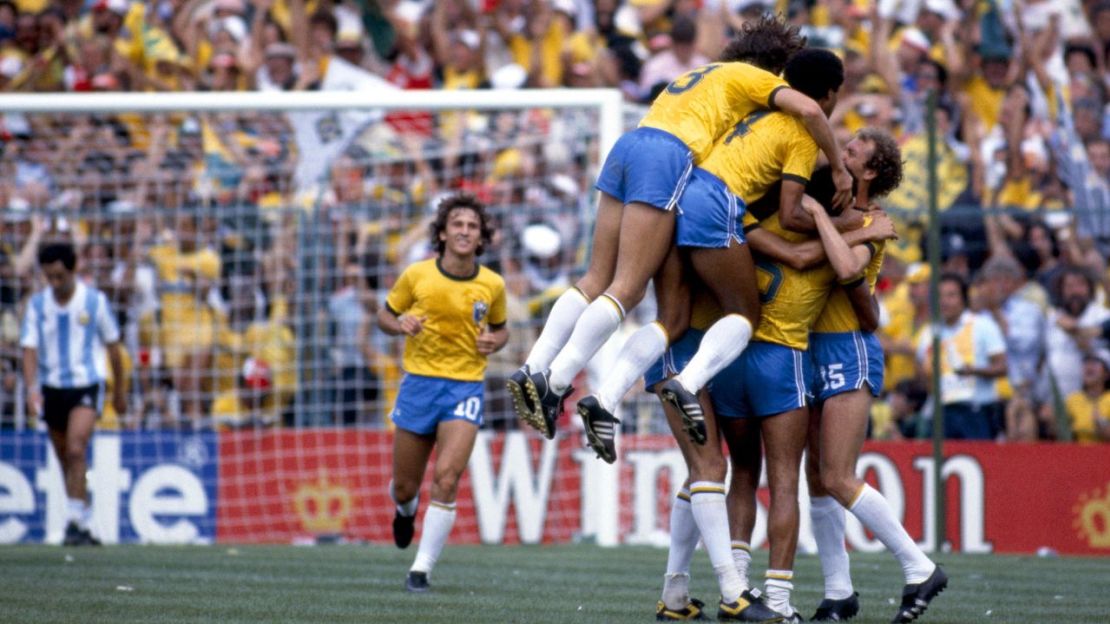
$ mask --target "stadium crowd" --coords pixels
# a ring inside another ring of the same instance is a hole
[[[883,205],[898,221],[902,239],[888,250],[881,280],[887,397],[875,410],[871,434],[877,438],[915,437],[928,431],[931,400],[991,410],[993,427],[973,438],[1110,440],[1110,352],[1105,349],[1110,307],[1110,1],[909,0],[853,1],[522,0],[442,1],[165,0],[160,2],[0,0],[0,92],[82,92],[615,87],[631,105],[648,103],[671,79],[714,58],[743,22],[774,10],[803,28],[813,46],[832,48],[845,60],[846,82],[832,121],[844,139],[866,125],[897,135],[906,161],[904,183]],[[10,425],[18,412],[18,320],[35,280],[34,252],[41,241],[63,235],[79,242],[82,274],[108,293],[125,333],[135,411],[117,426],[236,426],[282,422],[381,425],[398,379],[397,345],[370,328],[378,301],[406,262],[426,256],[427,207],[445,190],[472,190],[493,207],[500,231],[484,261],[497,265],[509,288],[510,346],[490,360],[488,418],[493,426],[513,426],[502,380],[523,360],[548,305],[581,268],[579,241],[587,239],[596,147],[588,113],[519,112],[354,114],[0,115],[0,207],[0,291],[2,382],[0,417]],[[941,311],[952,327],[942,344],[942,396],[929,397],[930,350],[927,240],[929,121],[936,125],[938,202],[941,213]],[[341,135],[342,151],[320,157],[321,134]],[[928,120],[929,92],[938,93],[934,117]]]

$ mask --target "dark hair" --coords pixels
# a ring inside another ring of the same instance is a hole
[[[478,215],[480,223],[480,241],[475,254],[481,256],[492,239],[493,229],[490,216],[487,212],[485,207],[472,193],[460,192],[447,197],[438,203],[436,216],[433,222],[429,227],[430,241],[438,255],[442,256],[446,246],[444,241],[440,240],[440,234],[446,231],[448,221],[451,213],[457,209],[468,209],[473,211]]]
[[[926,56],[921,62],[921,65],[927,65],[933,67],[937,73],[937,79],[942,89],[947,86],[948,76],[948,72],[944,65],[933,59]]]
[[[1089,46],[1085,44],[1073,43],[1069,43],[1064,46],[1063,56],[1065,60],[1073,54],[1081,54],[1087,58],[1090,65],[1097,68],[1098,63],[1097,63],[1095,51]]]
[[[68,242],[56,242],[44,244],[40,249],[38,255],[38,262],[40,266],[45,266],[60,261],[68,271],[72,271],[76,268],[77,259],[75,250],[73,244]]]
[[[876,128],[865,128],[857,133],[857,138],[871,142],[874,149],[865,166],[876,173],[876,177],[870,182],[869,191],[871,197],[881,197],[888,194],[900,185],[903,177],[903,163],[899,146],[889,134]]]
[[[805,47],[806,37],[802,36],[797,26],[789,25],[781,15],[777,16],[765,14],[756,20],[745,22],[739,35],[729,42],[718,59],[725,62],[745,62],[775,74],[780,74],[791,57]]]
[[[1063,265],[1053,281],[1052,296],[1055,300],[1055,305],[1060,306],[1064,305],[1063,292],[1064,281],[1070,276],[1076,276],[1082,279],[1085,283],[1092,298],[1095,294],[1096,283],[1089,272],[1082,268],[1072,265]]]
[[[943,272],[938,279],[938,288],[940,283],[949,282],[956,283],[959,287],[959,288],[965,308],[969,303],[969,287],[967,282],[962,276],[957,273],[951,272]]]
[[[806,48],[791,57],[785,68],[785,78],[792,88],[816,100],[827,98],[829,93],[838,91],[843,84],[844,76],[844,67],[842,61],[828,49]]]
[[[681,14],[674,18],[671,30],[671,38],[673,43],[678,44],[690,44],[695,42],[697,37],[697,24],[691,17]]]
[[[310,16],[309,22],[312,27],[318,25],[326,27],[330,32],[332,37],[336,36],[339,27],[337,18],[332,12],[326,9],[319,9]]]

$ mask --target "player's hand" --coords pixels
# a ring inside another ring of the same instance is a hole
[[[832,176],[836,191],[833,198],[833,204],[835,209],[842,210],[850,208],[853,202],[853,179],[847,168],[842,165],[833,171]]]
[[[484,326],[477,338],[477,350],[479,354],[487,356],[493,353],[496,349],[496,340],[493,334],[489,329],[488,326]]]
[[[408,336],[415,336],[421,332],[423,328],[423,323],[427,320],[427,316],[414,316],[405,314],[398,318],[403,333]]]
[[[837,216],[832,217],[832,221],[838,232],[845,232],[857,230],[863,227],[865,214],[862,211],[852,208],[840,212]]]
[[[126,394],[121,388],[113,390],[112,404],[118,418],[122,419],[127,412],[128,407]]]
[[[803,195],[801,205],[804,211],[813,216],[817,215],[818,211],[824,212],[824,207],[815,199],[807,195]]]
[[[37,391],[33,391],[27,394],[27,408],[28,414],[32,417],[37,418],[41,417],[43,410],[43,399],[41,393]]]
[[[872,220],[868,227],[871,236],[871,240],[875,241],[896,240],[898,237],[896,229],[892,219],[884,212],[872,212]]]

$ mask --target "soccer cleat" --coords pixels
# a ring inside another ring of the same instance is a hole
[[[414,535],[415,515],[407,516],[402,514],[397,510],[392,524],[394,541],[397,547],[401,549],[407,548],[412,541]]]
[[[859,613],[859,607],[858,592],[854,592],[850,597],[842,599],[836,599],[824,598],[819,605],[815,613],[809,621],[847,621]]]
[[[730,603],[720,602],[717,617],[719,621],[755,622],[769,624],[783,622],[784,616],[767,607],[763,602],[761,596],[751,590],[744,591],[737,601]]]
[[[81,528],[74,522],[67,523],[63,545],[70,546],[97,546],[101,545],[100,540],[93,536],[87,528]]]
[[[948,579],[942,568],[938,565],[930,576],[924,581],[918,584],[909,584],[904,587],[901,605],[895,617],[891,620],[892,624],[905,624],[913,621],[923,614],[932,600],[947,587]]]
[[[673,610],[666,607],[665,603],[661,600],[657,603],[656,618],[657,621],[704,621],[708,619],[703,610],[704,606],[703,602],[697,599],[690,599],[688,603],[680,610]]]
[[[577,405],[577,410],[584,421],[587,439],[591,447],[604,462],[611,464],[616,460],[615,437],[616,429],[620,421],[602,407],[596,397],[591,395],[580,400]]]
[[[537,410],[535,405],[531,400],[527,390],[528,378],[530,374],[529,366],[525,364],[511,375],[506,382],[506,386],[512,398],[513,407],[519,419],[538,429],[541,429],[532,423],[533,415]]]
[[[525,413],[520,413],[522,420],[539,431],[548,439],[554,439],[556,431],[556,422],[562,411],[564,398],[569,395],[572,389],[568,387],[563,393],[558,394],[550,387],[548,378],[549,370],[529,374],[525,379],[524,386],[529,402],[534,409]]]
[[[406,578],[405,588],[408,592],[415,593],[424,593],[430,590],[427,574],[426,572],[410,571]]]
[[[665,381],[660,388],[660,397],[675,407],[683,420],[683,427],[691,441],[699,445],[704,445],[707,438],[707,430],[703,411],[700,403],[696,395],[689,392],[675,377]]]
[[[788,616],[784,616],[782,620],[783,624],[800,624],[805,621],[797,610],[792,609],[792,613]]]

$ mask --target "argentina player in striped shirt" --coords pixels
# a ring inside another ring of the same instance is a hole
[[[25,310],[20,341],[23,352],[23,372],[29,412],[34,417],[42,417],[48,426],[51,442],[63,471],[67,497],[67,523],[64,545],[95,545],[100,543],[89,531],[90,509],[87,502],[86,473],[87,446],[101,409],[105,376],[103,352],[107,349],[114,379],[122,380],[123,371],[120,333],[106,297],[102,292],[77,280],[75,271],[77,262],[74,246],[67,242],[45,244],[37,259],[49,286],[31,296]],[[120,415],[126,412],[126,398],[122,383],[115,383],[113,394],[113,406]]]

